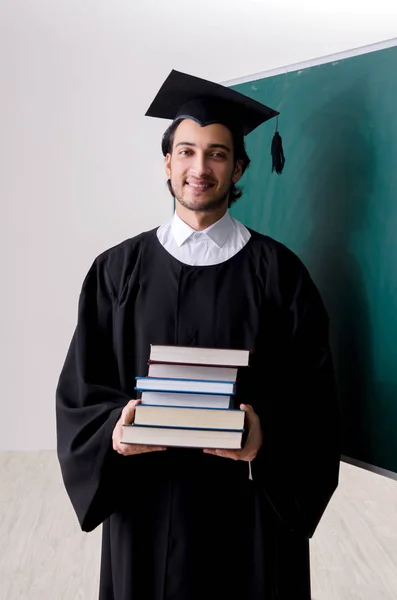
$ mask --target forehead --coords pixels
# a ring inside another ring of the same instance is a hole
[[[190,119],[184,119],[176,129],[174,137],[174,145],[183,142],[188,142],[200,145],[205,145],[220,144],[232,147],[233,143],[233,140],[231,132],[227,127],[221,124],[213,124],[202,127],[196,122]]]

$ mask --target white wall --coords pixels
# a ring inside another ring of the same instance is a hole
[[[39,0],[0,0],[0,263],[1,275],[0,316],[0,449],[50,449],[55,447],[54,394],[56,383],[75,324],[77,301],[81,282],[94,257],[104,249],[145,229],[152,228],[171,215],[172,202],[166,191],[159,140],[167,124],[143,116],[160,85],[172,68],[217,81],[223,81],[396,37],[397,4],[394,0],[309,2],[257,0]]]

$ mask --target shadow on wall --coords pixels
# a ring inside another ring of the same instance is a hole
[[[372,353],[372,338],[367,292],[364,283],[363,270],[354,251],[357,239],[366,226],[373,189],[373,151],[370,134],[365,128],[370,119],[369,109],[365,104],[365,82],[361,81],[339,97],[312,114],[305,124],[306,131],[313,141],[313,152],[306,165],[307,180],[305,188],[308,199],[309,212],[308,216],[312,221],[312,232],[301,252],[303,261],[307,264],[314,279],[320,290],[330,317],[331,340],[337,374],[342,414],[343,454],[367,462],[372,462],[373,449],[370,433],[372,416],[371,407],[375,392]]]

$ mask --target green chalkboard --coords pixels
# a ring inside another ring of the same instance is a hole
[[[343,451],[345,458],[397,473],[397,46],[327,64],[231,86],[235,89],[280,111],[279,124],[286,156],[285,170],[281,177],[271,173],[270,145],[276,123],[272,120],[262,125],[247,138],[246,147],[252,163],[242,181],[244,194],[231,210],[232,215],[247,225],[284,243],[303,260],[320,290],[330,317],[331,334],[342,407]]]

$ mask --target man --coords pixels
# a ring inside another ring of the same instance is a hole
[[[228,206],[240,196],[236,185],[249,163],[242,136],[278,113],[224,87],[172,71],[147,114],[174,119],[162,141],[169,187],[176,201],[176,212],[171,222],[119,244],[96,258],[84,282],[79,303],[78,323],[57,387],[58,454],[66,487],[84,532],[103,524],[100,600],[310,600],[309,541],[338,483],[339,462],[337,405],[333,369],[328,340],[328,319],[316,287],[298,257],[278,242],[247,228],[229,216]],[[241,451],[177,449],[122,444],[122,424],[133,422],[136,401],[135,377],[147,374],[150,343],[250,349],[250,367],[240,373],[237,400],[247,410],[248,436]]]

